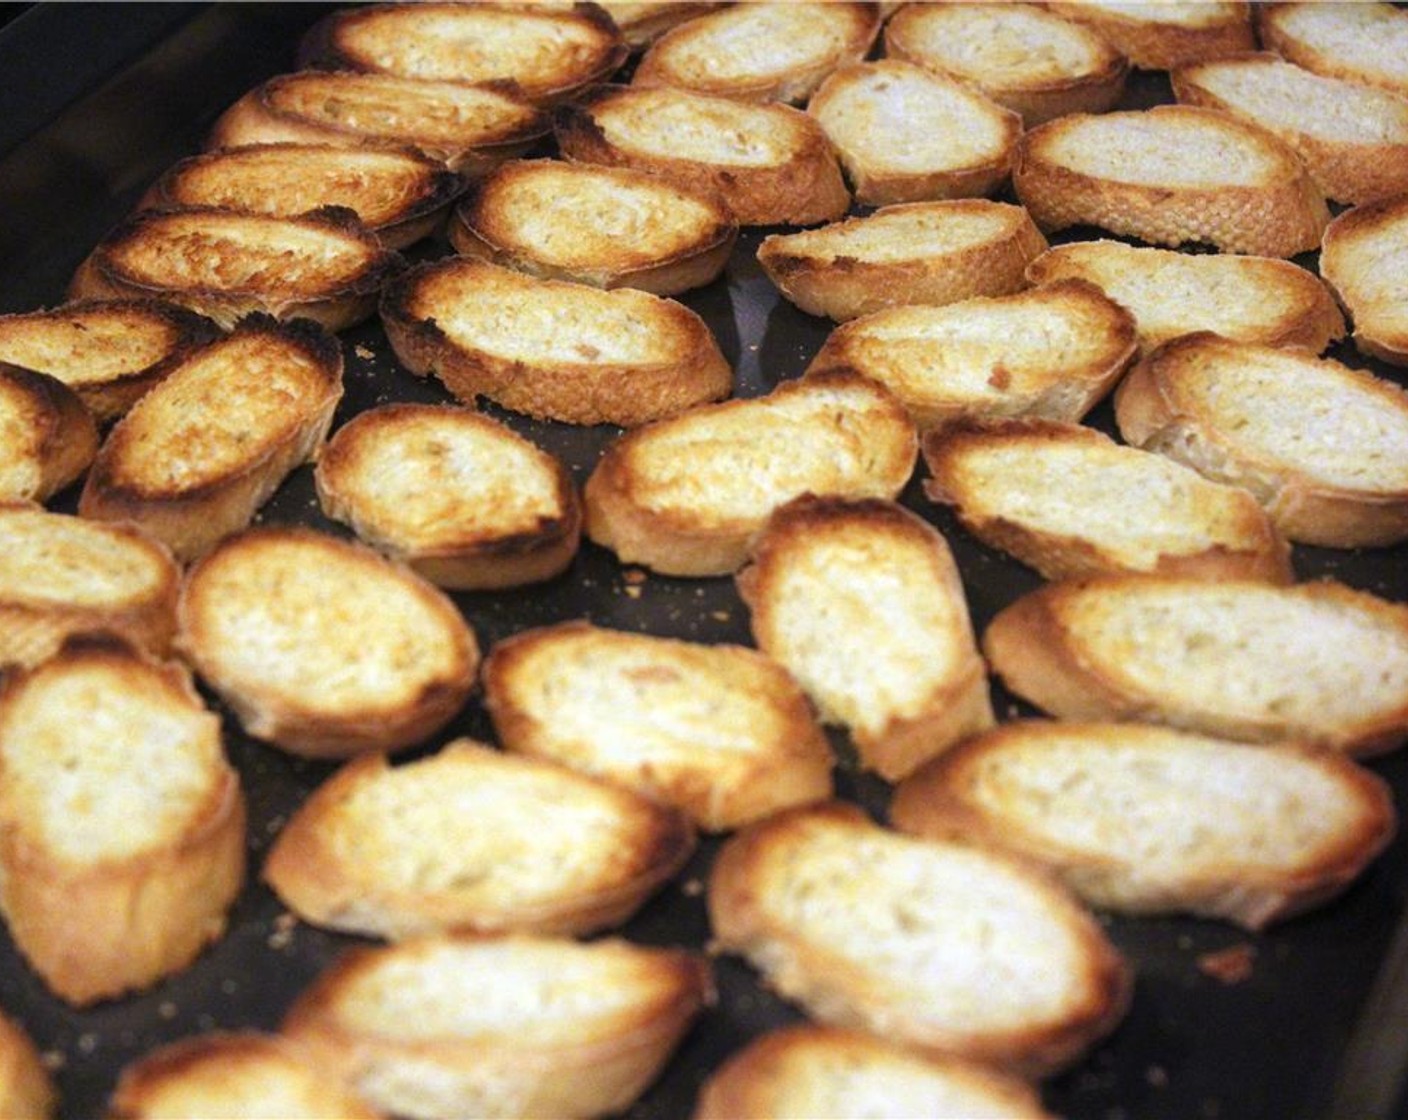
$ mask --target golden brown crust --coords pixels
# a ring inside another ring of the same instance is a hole
[[[1110,42],[1138,68],[1156,70],[1168,70],[1181,63],[1216,57],[1230,53],[1255,49],[1256,39],[1251,16],[1252,4],[1244,2],[1220,3],[1220,10],[1196,21],[1120,12],[1077,0],[1047,0],[1044,6],[1064,18],[1086,24]]]
[[[58,1098],[51,1076],[33,1042],[20,1024],[5,1014],[0,1013],[0,1114],[12,1120],[47,1120],[55,1114]]]
[[[599,4],[612,18],[632,51],[639,51],[676,25],[721,7],[721,3],[714,0],[648,0],[641,2],[635,0],[602,0]]]
[[[1346,4],[1319,4],[1264,2],[1255,4],[1254,20],[1261,44],[1296,65],[1315,73],[1364,84],[1408,96],[1408,73],[1403,64],[1402,43],[1408,39],[1408,17],[1397,4],[1361,2]],[[1335,40],[1342,36],[1358,39],[1362,49],[1358,58],[1343,57],[1334,48]],[[1301,18],[1303,9],[1314,13],[1318,18],[1305,27]],[[1336,20],[1343,20],[1342,28],[1335,28]]]
[[[0,362],[0,460],[0,501],[45,501],[81,477],[97,454],[99,437],[96,422],[76,392],[56,377]]]
[[[1401,261],[1401,246],[1408,242],[1408,198],[1389,199],[1344,211],[1331,222],[1323,237],[1319,269],[1353,319],[1353,341],[1358,351],[1397,366],[1408,366],[1408,318],[1404,317],[1402,294],[1405,269]]]

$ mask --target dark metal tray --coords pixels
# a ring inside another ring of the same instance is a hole
[[[1403,920],[1408,842],[1400,838],[1353,888],[1331,905],[1255,937],[1216,923],[1179,919],[1109,920],[1109,933],[1138,973],[1133,1008],[1121,1028],[1074,1069],[1043,1086],[1049,1108],[1074,1120],[1331,1117],[1360,1120],[1398,1115],[1408,1038],[1408,923]],[[73,268],[164,166],[196,150],[213,117],[255,83],[291,67],[296,38],[327,5],[37,5],[0,29],[0,33],[0,314],[59,303]],[[120,1068],[161,1042],[216,1028],[275,1028],[289,1003],[351,940],[290,922],[256,873],[281,823],[331,768],[295,760],[246,738],[226,715],[227,742],[250,801],[251,882],[232,912],[229,933],[189,970],[141,995],[77,1012],[50,996],[0,932],[0,1006],[20,1019],[55,1066],[63,1118],[99,1116]],[[746,613],[728,580],[631,579],[610,554],[587,543],[567,575],[540,588],[455,597],[486,648],[505,635],[558,620],[585,617],[602,625],[700,640],[749,643]],[[743,236],[724,279],[683,298],[709,321],[737,372],[737,395],[755,396],[801,371],[831,327],[780,300],[753,258],[763,230]],[[718,958],[719,999],[681,1046],[662,1078],[628,1114],[641,1120],[687,1117],[699,1083],[723,1058],[761,1030],[799,1018],[735,958]],[[941,528],[958,557],[976,626],[1038,581],[1033,573],[970,540],[948,513],[923,499],[917,475],[902,500]],[[445,400],[442,389],[401,371],[374,322],[344,334],[347,391],[337,422],[385,400]],[[623,932],[640,942],[705,946],[709,934],[699,887],[718,844],[706,840],[685,872],[645,907]],[[1408,548],[1356,552],[1296,548],[1295,565],[1302,578],[1331,576],[1391,598],[1408,599]],[[614,431],[538,423],[488,409],[563,458],[581,482]],[[260,516],[266,522],[297,522],[345,532],[320,517],[307,467],[297,471]],[[882,816],[889,788],[842,761],[838,792]],[[1244,945],[1254,953],[1249,977],[1223,983],[1203,968],[1204,955]],[[482,706],[475,699],[437,742],[461,734],[493,740]],[[1372,763],[1394,786],[1401,809],[1408,794],[1408,751]],[[1169,98],[1162,76],[1138,75],[1128,103],[1143,106]],[[998,688],[994,697],[1001,716],[1028,712]],[[1355,366],[1370,365],[1343,345],[1331,355]],[[1089,421],[1110,430],[1108,404]],[[436,256],[447,249],[438,242],[416,253]],[[1402,383],[1403,373],[1372,366]]]

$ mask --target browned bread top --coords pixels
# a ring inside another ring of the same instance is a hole
[[[1408,366],[1408,303],[1402,296],[1408,285],[1408,196],[1359,206],[1339,214],[1325,231],[1320,258],[1320,271],[1345,305],[1353,321],[1353,339],[1358,350],[1399,366]]]
[[[76,392],[59,379],[18,366],[0,363],[0,501],[46,501],[82,476],[97,452],[99,435],[95,421]]]
[[[613,19],[631,50],[640,50],[678,24],[722,6],[718,0],[599,0],[599,4]]]
[[[0,1114],[15,1120],[46,1120],[54,1114],[58,1099],[52,1077],[34,1043],[22,1026],[8,1015],[0,1013]]]
[[[1193,3],[1129,3],[1124,0],[1047,0],[1046,6],[1055,13],[1088,26],[1110,42],[1138,68],[1167,70],[1181,63],[1255,48],[1256,39],[1251,16],[1251,4],[1241,0]]]

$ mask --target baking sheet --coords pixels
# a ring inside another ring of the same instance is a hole
[[[1072,1119],[1371,1117],[1398,1116],[1408,1029],[1408,925],[1403,921],[1408,845],[1398,838],[1354,888],[1334,904],[1256,937],[1216,923],[1180,919],[1108,920],[1108,932],[1138,974],[1132,1011],[1118,1031],[1075,1068],[1043,1086],[1049,1108]],[[213,116],[259,80],[290,68],[296,37],[329,6],[226,4],[213,6],[115,5],[132,26],[121,58],[105,21],[77,19],[69,6],[39,6],[0,30],[0,74],[31,76],[66,67],[76,75],[73,97],[33,96],[7,78],[0,101],[0,313],[59,303],[72,269],[158,172],[197,147]],[[120,1068],[162,1042],[211,1029],[275,1028],[292,997],[354,940],[292,922],[254,876],[230,916],[230,932],[190,969],[149,992],[79,1012],[51,997],[0,933],[0,1006],[19,1018],[54,1065],[65,1119],[99,1116]],[[484,646],[527,627],[583,616],[600,625],[713,642],[749,642],[746,613],[727,579],[680,580],[626,571],[605,551],[586,543],[569,573],[548,585],[508,592],[455,595]],[[737,396],[755,396],[800,373],[831,327],[779,299],[752,256],[766,229],[745,232],[723,280],[681,298],[707,320],[737,372]],[[737,959],[715,959],[720,1000],[683,1043],[661,1079],[628,1114],[641,1120],[687,1117],[699,1083],[723,1058],[760,1031],[799,1018]],[[226,712],[227,743],[249,797],[251,868],[256,873],[279,826],[331,767],[295,760],[244,737]],[[920,493],[921,467],[902,500],[941,528],[956,553],[978,629],[1003,605],[1040,582],[1032,572],[977,544]],[[336,422],[386,400],[445,400],[443,389],[400,370],[375,323],[345,333],[346,393]],[[624,934],[643,943],[706,945],[709,936],[700,887],[718,842],[705,840],[690,865],[625,927]],[[1297,547],[1294,562],[1301,578],[1331,576],[1396,600],[1408,599],[1408,548],[1350,553]],[[485,408],[563,458],[582,482],[615,428],[583,429],[533,421]],[[260,516],[264,522],[309,524],[344,534],[319,515],[309,467],[296,472]],[[854,771],[845,737],[837,735],[839,793],[880,816],[888,797],[885,783]],[[1216,980],[1202,966],[1207,954],[1245,947],[1253,954],[1250,975],[1235,984]],[[435,742],[460,734],[493,740],[477,698]],[[1401,812],[1408,792],[1408,753],[1370,763],[1393,784]],[[1162,76],[1137,75],[1127,103],[1142,106],[1169,98]],[[1405,377],[1339,346],[1330,355],[1403,381]],[[1029,713],[997,687],[996,708],[1003,717]],[[1108,404],[1088,421],[1111,430]],[[1055,240],[1098,235],[1077,229]],[[439,255],[439,242],[412,255]],[[54,504],[71,510],[72,493]]]

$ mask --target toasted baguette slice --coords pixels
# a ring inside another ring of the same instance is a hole
[[[254,529],[227,538],[188,570],[178,607],[178,645],[201,676],[230,705],[248,733],[298,755],[337,759],[368,750],[392,751],[427,738],[456,714],[472,688],[479,658],[475,636],[449,598],[432,585],[364,547],[307,529],[272,528]]]
[[[456,209],[449,230],[450,241],[458,252],[545,278],[569,280],[604,288],[625,286],[670,296],[711,282],[719,277],[737,239],[738,225],[725,202],[709,190],[686,186],[628,168],[539,160],[508,163],[479,183]]]
[[[903,5],[884,26],[885,54],[953,77],[978,88],[992,100],[1020,114],[1027,128],[1071,112],[1103,112],[1116,105],[1123,93],[1128,72],[1128,60],[1096,32],[1030,4],[916,3]]]
[[[295,1120],[335,1117],[345,1120],[379,1120],[380,1115],[332,1075],[314,1065],[309,1054],[291,1040],[250,1030],[237,1032],[213,1032],[181,1039],[158,1047],[123,1067],[105,1113],[113,1120],[167,1120],[172,1117],[221,1117],[231,1120],[267,1120],[271,1117]]]
[[[630,288],[604,291],[588,285],[541,279],[472,258],[452,257],[415,266],[385,288],[380,316],[397,357],[406,368],[420,376],[434,374],[456,398],[472,406],[481,395],[510,410],[566,423],[634,426],[727,396],[732,388],[733,372],[703,318],[679,302]]]
[[[1254,931],[1324,903],[1348,886],[1389,841],[1397,827],[1391,793],[1379,777],[1334,752],[1295,745],[1245,745],[1152,726],[1031,721],[1006,724],[964,744],[900,784],[889,810],[894,826],[910,834],[1010,849],[1051,869],[1075,892],[1094,906],[1132,914],[1186,913],[1224,919]]]
[[[755,105],[673,88],[605,86],[556,111],[553,128],[562,154],[571,161],[629,167],[653,173],[686,187],[707,187],[723,198],[741,225],[807,225],[836,219],[846,212],[851,200],[832,146],[820,126],[804,112],[781,104]]]
[[[69,635],[97,629],[119,633],[136,646],[160,656],[168,653],[175,630],[175,607],[181,572],[167,549],[132,526],[97,522],[18,503],[0,505],[0,666],[17,665],[31,667],[55,654]]]
[[[192,352],[113,427],[98,454],[79,498],[79,514],[101,520],[134,521],[184,561],[196,556],[226,534],[244,527],[295,467],[317,454],[342,394],[342,354],[334,338],[311,322],[278,323],[264,316],[252,316],[230,333]]]
[[[713,992],[707,962],[684,950],[644,947],[613,939],[584,943],[521,935],[501,938],[424,938],[387,948],[350,950],[297,998],[281,1031],[311,1049],[319,1065],[339,1075],[388,1116],[550,1116],[582,1120],[625,1111],[654,1079]]]
[[[1248,742],[1302,739],[1359,756],[1392,749],[1408,737],[1408,608],[1328,580],[1283,588],[1256,581],[1214,581],[1125,574],[1048,585],[1018,599],[996,615],[983,636],[983,647],[995,671],[1013,692],[1061,719],[1134,721],[1160,724]]]
[[[758,647],[789,670],[815,702],[823,721],[848,728],[863,767],[895,781],[963,738],[993,724],[986,669],[978,653],[959,572],[945,539],[925,521],[894,503],[875,501],[849,502],[806,495],[779,508],[751,546],[751,563],[737,574],[738,590],[751,612],[751,630]]]
[[[79,479],[89,467],[98,450],[99,436],[95,420],[75,391],[53,376],[0,362],[0,501],[45,501]]]
[[[888,59],[845,66],[827,77],[808,104],[808,112],[817,119],[838,151],[858,202],[873,205],[990,195],[1002,185],[1010,173],[1013,149],[1022,127],[1020,118],[958,80],[900,60]]]
[[[1319,74],[1373,86],[1408,96],[1408,14],[1395,4],[1362,1],[1354,3],[1265,3],[1256,5],[1256,24],[1262,44],[1298,66]]]
[[[34,1043],[21,1025],[9,1016],[0,1012],[0,1114],[13,1120],[49,1120],[55,1114],[58,1097],[50,1074]]]
[[[917,840],[875,825],[855,805],[836,804],[779,814],[732,836],[717,855],[709,879],[706,898],[714,936],[723,950],[744,955],[772,986],[823,1024],[859,1028],[916,1050],[983,1061],[1026,1075],[1043,1075],[1068,1064],[1118,1023],[1128,1004],[1131,984],[1126,966],[1092,917],[1049,877],[1003,854],[940,841]]]
[[[961,523],[978,539],[1017,558],[1050,579],[1126,570],[1187,575],[1211,579],[1248,578],[1283,584],[1294,582],[1289,546],[1249,490],[1208,480],[1191,468],[1161,455],[1118,444],[1096,429],[1051,421],[1022,419],[944,429],[927,435],[921,449],[931,475],[924,491],[931,500],[953,506]]]
[[[1320,258],[1321,273],[1343,302],[1353,321],[1353,342],[1360,351],[1398,366],[1408,366],[1408,304],[1403,296],[1408,289],[1408,207],[1408,199],[1400,198],[1349,210],[1339,215],[1325,232]]]
[[[295,914],[318,926],[396,940],[427,933],[511,931],[582,936],[620,925],[679,870],[693,850],[694,837],[684,816],[643,796],[548,761],[507,754],[463,738],[426,757],[393,767],[382,754],[367,754],[347,764],[304,801],[279,834],[264,868],[264,878]]]
[[[1276,134],[1297,151],[1322,193],[1329,199],[1356,205],[1408,192],[1408,98],[1340,79],[1316,75],[1267,52],[1249,52],[1176,67],[1170,78],[1178,102],[1222,110]]]
[[[622,563],[639,563],[666,574],[690,576],[725,575],[743,565],[749,541],[778,506],[806,492],[847,497],[896,497],[910,478],[919,452],[916,431],[901,405],[885,387],[854,374],[836,372],[784,383],[767,396],[704,407],[629,433],[607,446],[584,488],[587,534],[593,541],[615,551]]]
[[[385,4],[339,9],[311,28],[300,45],[299,62],[307,67],[383,73],[406,79],[466,83],[513,80],[532,101],[546,105],[566,99],[593,83],[604,81],[626,60],[628,48],[612,20],[592,4],[545,5],[434,3]]]
[[[712,831],[731,829],[785,808],[831,798],[831,751],[802,691],[783,668],[757,651],[736,645],[706,645],[594,627],[586,622],[571,622],[521,632],[496,644],[483,668],[484,699],[499,739],[507,749],[549,759],[634,789],[681,809],[701,828]]]
[[[1130,3],[1119,0],[1052,0],[1044,5],[1059,16],[1087,25],[1112,44],[1138,68],[1167,71],[1180,64],[1256,48],[1250,3],[1234,0],[1230,2]]]
[[[0,688],[0,906],[18,949],[53,992],[72,1005],[83,1006],[147,987],[189,965],[203,947],[224,932],[227,911],[242,886],[245,866],[244,803],[237,775],[224,759],[219,718],[204,706],[185,667],[153,660],[116,638],[73,638],[57,655],[34,668],[7,676]]]
[[[333,205],[348,208],[389,248],[400,249],[432,233],[442,221],[452,202],[464,189],[463,181],[440,162],[412,148],[335,147],[323,144],[283,142],[215,150],[182,160],[166,171],[144,195],[140,205],[153,208],[210,207],[250,211],[281,217],[293,217]]]
[[[569,472],[556,458],[495,420],[463,408],[405,403],[367,409],[336,431],[319,458],[314,477],[320,504],[326,516],[349,524],[361,539],[395,558],[439,586],[456,589],[493,589],[539,582],[560,574],[576,555],[582,519],[581,501]]]
[[[866,216],[849,218],[812,230],[768,235],[756,253],[761,267],[786,298],[808,313],[842,321],[890,307],[911,304],[943,305],[978,296],[1005,295],[1025,287],[1025,267],[1049,246],[1023,207],[979,198],[890,205]]]
[[[1279,346],[1297,346],[1319,353],[1345,335],[1345,321],[1330,290],[1316,274],[1280,258],[1222,254],[1195,254],[1097,239],[1054,246],[1031,263],[1026,277],[1036,285],[1072,278],[1087,280],[1134,314],[1141,351],[1146,352],[1176,336],[1206,330],[1240,341]]]
[[[734,1053],[706,1079],[700,1090],[692,1120],[793,1120],[798,1117],[882,1116],[962,1120],[1050,1120],[1035,1089],[1026,1082],[977,1063],[922,1054],[856,1030],[808,1024],[780,1028],[760,1036]]]
[[[0,316],[0,360],[53,376],[74,390],[100,426],[108,424],[127,411],[134,401],[160,380],[194,348],[216,336],[218,330],[209,320],[174,304],[153,300],[125,301],[96,301],[71,302],[51,309]]]
[[[138,212],[109,233],[80,265],[70,283],[69,298],[159,298],[184,306],[229,329],[250,313],[263,312],[280,319],[305,318],[336,332],[355,324],[373,313],[381,285],[402,261],[347,211],[324,211],[291,219],[241,211],[192,208]]]
[[[803,104],[832,71],[865,58],[880,29],[880,15],[872,4],[848,2],[798,2],[779,4],[738,4],[691,20],[662,35],[645,53],[634,72],[633,84],[647,86],[667,86],[748,101],[778,101]]]
[[[513,82],[493,82],[474,85],[406,79],[387,75],[313,70],[276,76],[249,91],[219,117],[206,143],[214,149],[280,142],[349,146],[412,147],[470,178],[527,151],[551,129],[546,113],[531,103]]]
[[[646,47],[674,26],[720,7],[721,3],[702,0],[599,0],[599,5],[612,17],[631,51],[638,51]]]
[[[1094,115],[1076,114],[1054,120],[1025,134],[1018,146],[1012,177],[1017,194],[1039,227],[1048,233],[1075,225],[1093,225],[1155,244],[1173,246],[1194,242],[1210,243],[1222,251],[1285,258],[1315,248],[1330,217],[1325,200],[1296,153],[1276,136],[1222,112],[1188,105],[1162,105],[1152,108]]]
[[[1331,547],[1381,546],[1408,539],[1408,392],[1392,381],[1302,352],[1234,342],[1204,333],[1178,338],[1160,347],[1135,366],[1115,394],[1115,413],[1121,434],[1128,443],[1166,454],[1211,478],[1250,489],[1288,540]]]
[[[825,370],[848,369],[883,383],[898,396],[922,432],[968,417],[1030,415],[1074,422],[1082,418],[1112,387],[1135,357],[1135,330],[1132,316],[1091,284],[1069,279],[998,297],[976,297],[937,307],[921,305],[889,308],[841,324],[830,334],[806,370],[808,376]]]

